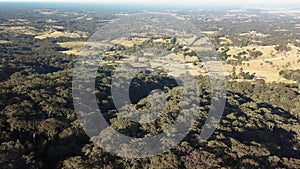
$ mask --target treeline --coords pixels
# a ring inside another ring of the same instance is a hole
[[[71,85],[72,71],[65,70],[54,73],[25,75],[21,73],[14,73],[8,80],[1,82],[1,110],[1,139],[0,151],[1,156],[0,164],[6,168],[32,167],[37,168],[139,168],[147,167],[152,168],[160,167],[165,168],[212,168],[221,167],[230,168],[237,167],[242,168],[257,167],[274,168],[278,167],[297,168],[300,156],[295,148],[300,146],[298,137],[300,124],[299,123],[300,97],[297,91],[298,86],[290,86],[282,84],[270,83],[255,84],[247,82],[228,82],[228,89],[226,107],[221,122],[216,131],[208,141],[200,144],[198,140],[204,121],[209,109],[210,91],[209,79],[205,77],[198,77],[198,85],[200,104],[198,117],[199,121],[192,129],[188,135],[180,144],[164,154],[148,158],[136,159],[121,158],[106,152],[90,141],[79,124],[72,106]],[[168,97],[166,110],[160,118],[152,123],[140,124],[129,121],[118,114],[110,97],[110,74],[111,68],[102,67],[97,78],[97,89],[96,94],[99,99],[99,106],[110,125],[125,135],[137,137],[152,136],[164,131],[176,119],[180,105],[179,89],[173,81],[162,74],[140,74],[134,81],[131,87],[133,98],[140,98],[135,101],[136,110],[130,109],[132,111],[141,110],[147,108],[149,100],[142,98],[150,92],[139,88],[162,89]],[[161,86],[163,83],[166,87]]]
[[[300,70],[298,69],[296,70],[281,70],[279,73],[279,75],[285,78],[286,79],[295,81],[299,81],[300,79]]]

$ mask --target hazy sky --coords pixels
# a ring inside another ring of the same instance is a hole
[[[207,4],[208,3],[212,4],[213,3],[230,4],[234,3],[234,4],[238,3],[243,4],[271,4],[283,4],[300,2],[297,0],[0,0],[0,1],[5,2],[83,2],[81,3],[88,2],[93,2],[120,3],[133,3],[131,2],[138,3],[170,3],[190,3],[199,4],[203,3]]]
[[[251,8],[252,7],[281,8],[292,8],[299,9],[300,7],[300,0],[0,0],[0,2],[52,2],[59,3],[57,2],[78,3],[83,3],[87,4],[92,3],[107,3],[122,4],[131,3],[143,5],[161,5],[162,7],[167,6],[173,5],[181,7],[185,6],[192,7],[202,7],[206,5],[216,7],[222,7],[220,6],[227,7],[247,7]]]

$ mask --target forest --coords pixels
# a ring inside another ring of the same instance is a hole
[[[144,158],[130,158],[120,157],[105,151],[90,140],[77,119],[74,109],[72,94],[72,82],[74,65],[78,55],[62,53],[65,49],[58,45],[59,42],[74,41],[87,41],[85,37],[76,38],[64,37],[38,39],[33,35],[21,33],[0,31],[0,38],[11,43],[0,43],[0,168],[8,169],[23,168],[62,168],[66,169],[79,168],[175,168],[299,168],[300,160],[300,83],[268,83],[263,80],[241,81],[227,81],[225,109],[221,121],[213,135],[206,142],[200,143],[198,139],[205,119],[210,108],[211,94],[209,76],[196,76],[200,104],[197,108],[197,122],[185,138],[176,146],[160,155]],[[127,120],[118,115],[111,97],[111,76],[115,67],[108,64],[99,67],[96,79],[96,95],[99,107],[108,123],[121,133],[133,137],[142,137],[156,135],[162,132],[172,124],[178,115],[180,97],[177,92],[181,89],[172,78],[162,73],[141,73],[134,79],[130,88],[132,102],[139,110],[148,106],[146,97],[153,89],[160,89],[168,96],[167,109],[160,118],[151,123],[141,124]],[[33,9],[22,8],[13,13],[1,7],[0,23],[9,24],[9,18],[22,17],[30,21],[30,25],[43,32],[52,24],[44,22],[49,19],[57,20],[56,24],[63,26],[68,25],[68,31],[84,31],[90,34],[110,20],[118,17],[115,11],[101,13],[85,12],[95,18],[91,21],[77,21],[73,19],[74,14],[64,15],[66,9],[55,9],[56,14],[50,18],[37,12],[29,12]],[[281,70],[280,76],[297,82],[300,78],[299,70]],[[118,51],[133,52],[134,48],[127,48],[123,46],[115,46],[111,51]],[[236,37],[231,31],[230,36],[237,45],[248,42]],[[243,76],[247,79],[254,79],[254,75],[242,71],[234,76]],[[289,50],[287,46],[282,45],[276,48],[280,51]],[[260,56],[259,52],[249,51],[254,58]],[[226,52],[219,55],[221,59],[227,60]],[[219,44],[217,38],[211,37],[213,42]],[[274,39],[267,39],[266,43],[274,43]],[[82,12],[72,8],[71,12],[79,13]],[[175,45],[175,49],[180,50],[181,46]],[[194,55],[194,53],[187,53],[185,55]],[[222,46],[216,45],[216,49]]]

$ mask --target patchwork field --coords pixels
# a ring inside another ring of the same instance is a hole
[[[241,47],[229,47],[228,55],[232,55],[228,59],[237,60],[233,56],[237,56],[240,52],[254,51],[258,51],[262,52],[262,55],[253,60],[246,61],[242,61],[241,65],[234,66],[229,64],[224,63],[224,74],[229,75],[232,71],[235,66],[237,75],[242,67],[244,72],[248,72],[251,74],[255,73],[256,77],[263,78],[267,82],[277,82],[294,83],[279,76],[279,71],[287,69],[292,69],[292,70],[300,68],[300,48],[289,44],[288,47],[292,50],[283,52],[279,52],[275,50],[275,46],[248,46],[240,48]],[[156,58],[151,60],[150,64],[152,68],[163,67],[171,75],[177,77],[183,72],[187,72],[193,75],[199,75],[207,73],[205,69],[200,66],[202,65],[193,64],[193,62],[198,62],[198,58],[188,56],[184,57],[182,53],[167,56],[162,59]],[[58,43],[61,47],[70,49],[62,52],[62,53],[80,55],[82,50],[83,46],[89,46],[95,48],[105,44],[90,42],[84,42],[77,41],[73,42]],[[118,44],[123,45],[127,47],[131,47],[135,44],[140,44],[147,40],[146,38],[134,38],[136,39],[127,40],[125,39],[112,41],[113,44]],[[228,38],[220,38],[225,43],[230,44],[231,42]],[[158,39],[154,42],[167,42],[166,40]],[[247,58],[251,58],[249,53],[242,55],[242,57],[246,56]],[[197,41],[197,43],[202,43],[206,42],[205,39]],[[206,45],[202,48],[205,49]]]

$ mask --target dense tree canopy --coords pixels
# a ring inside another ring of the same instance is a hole
[[[180,93],[181,88],[176,82],[173,77],[158,71],[154,73],[140,72],[132,81],[130,87],[130,98],[135,107],[128,108],[124,106],[128,111],[137,112],[148,108],[150,100],[146,97],[154,90],[159,89],[166,95],[167,101],[161,116],[156,120],[149,123],[141,124],[126,119],[116,110],[111,94],[111,77],[116,65],[105,64],[100,66],[96,78],[96,95],[99,107],[107,121],[113,128],[126,135],[139,138],[156,135],[166,130],[174,121],[178,117],[179,109],[185,106],[185,111],[197,111],[197,122],[188,134],[179,144],[163,154],[147,158],[135,159],[119,157],[107,152],[91,141],[82,128],[75,114],[72,95],[72,78],[75,59],[79,56],[63,54],[66,49],[59,46],[57,42],[74,41],[83,41],[87,38],[69,38],[65,37],[38,39],[29,34],[19,33],[0,32],[1,39],[13,42],[0,45],[0,168],[62,168],[66,169],[79,168],[204,168],[299,168],[300,160],[300,97],[298,84],[266,83],[262,81],[240,82],[231,81],[227,83],[226,104],[221,121],[216,130],[207,142],[200,143],[198,139],[209,110],[211,99],[210,79],[206,76],[196,76],[200,105],[194,106],[188,106],[181,102]],[[68,25],[67,31],[86,31],[90,33],[109,20],[117,18],[112,12],[102,13],[92,12],[87,14],[95,17],[91,20],[78,20],[58,9],[55,15],[43,15],[39,12],[29,10],[14,12],[1,8],[0,23],[7,23],[9,18],[21,17],[30,21],[30,25],[41,31],[47,30],[47,26],[55,23],[44,23],[50,19],[56,20],[57,26]],[[105,61],[119,61],[126,55],[132,53],[146,46],[158,45],[151,39],[128,48],[123,45],[116,45],[109,50],[116,54]],[[178,43],[179,39],[172,38],[170,43],[158,44],[169,51],[176,53],[182,52],[186,56],[196,56],[194,52]],[[228,36],[236,45],[248,45],[254,43],[246,36],[242,38],[232,33]],[[293,71],[285,70],[280,72],[281,76],[287,79],[298,81],[300,77],[299,70]],[[253,79],[256,75],[242,71],[232,73],[232,80],[241,75],[245,79]],[[219,56],[223,61],[228,58],[226,46]],[[218,38],[222,36],[217,34],[212,40],[216,47],[220,47]],[[253,58],[258,57],[262,53],[258,51],[248,51]],[[276,46],[277,51],[289,51],[288,46]],[[239,61],[244,59],[241,54],[237,57]],[[267,43],[273,44],[273,38]],[[204,51],[204,55],[212,54]],[[168,140],[164,140],[164,144],[168,144]],[[76,15],[82,11],[76,11]],[[224,24],[226,20],[219,23]]]

